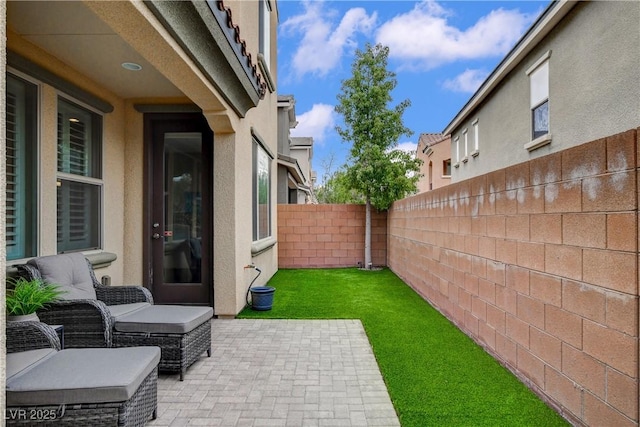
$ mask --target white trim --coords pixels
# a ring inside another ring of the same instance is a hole
[[[476,154],[479,150],[479,120],[477,117],[472,123],[472,125],[474,133],[474,149],[471,154],[474,158],[477,154],[474,155],[475,152]]]
[[[456,150],[456,163],[459,163],[460,159],[459,140],[459,136],[456,136],[454,139],[455,146]]]
[[[271,248],[276,245],[277,239],[271,235],[267,237],[257,241],[252,242],[251,249],[251,253],[253,257]]]
[[[464,153],[466,159],[468,156],[468,130],[466,127],[463,132],[462,131],[464,138]],[[464,159],[463,160],[464,162]]]
[[[524,145],[524,148],[530,152],[547,145],[551,143],[552,141],[552,137],[551,133],[547,133],[547,134],[541,136]]]
[[[275,90],[275,84],[271,73],[265,58],[262,53],[258,53],[257,57],[258,59],[258,63],[267,83],[268,89],[272,94]]]
[[[552,50],[548,50],[545,54],[535,62],[532,66],[527,69],[525,73],[529,75],[534,72],[537,68],[550,58]]]

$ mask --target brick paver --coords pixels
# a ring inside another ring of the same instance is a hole
[[[214,319],[212,327],[212,358],[202,358],[188,370],[183,382],[178,381],[177,375],[161,375],[158,384],[158,418],[150,426],[179,426],[183,425],[260,427],[265,426],[305,427],[354,426],[400,426],[368,340],[360,320],[224,320]]]

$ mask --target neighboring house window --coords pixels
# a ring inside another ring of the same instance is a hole
[[[269,0],[260,0],[259,20],[260,24],[259,45],[259,52],[264,56],[266,68],[270,68],[270,50],[271,24],[270,26],[271,18],[270,14],[271,12],[271,8]]]
[[[549,52],[531,67],[527,72],[530,80],[530,102],[532,130],[532,139],[537,139],[549,133],[549,63],[548,58]]]
[[[464,146],[464,156],[462,160],[463,162],[467,162],[468,158],[468,133],[466,128],[463,132]]]
[[[478,119],[475,119],[472,124],[473,128],[474,144],[474,149],[472,153],[471,153],[474,157],[478,155],[479,153],[479,127],[478,123],[479,123]]]
[[[451,159],[448,159],[443,161],[443,176],[451,176]]]
[[[271,203],[271,184],[271,158],[265,150],[258,142],[254,140],[253,157],[253,240],[257,241],[271,236],[271,223],[270,219]]]
[[[101,247],[102,155],[102,116],[59,97],[58,104],[58,139],[57,210],[57,249],[59,253],[95,249]]]
[[[456,138],[454,140],[456,155],[456,162],[455,166],[458,167],[460,160],[460,155],[459,138],[457,135]]]
[[[38,91],[37,86],[11,74],[7,74],[6,85],[6,219],[5,227],[6,245],[6,260],[13,260],[37,256],[37,141],[37,103]]]

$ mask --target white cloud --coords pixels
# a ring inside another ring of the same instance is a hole
[[[454,27],[450,20],[453,14],[433,0],[423,0],[410,11],[396,16],[382,25],[377,32],[376,41],[390,47],[390,56],[404,61],[407,67],[422,69],[431,69],[440,65],[457,61],[502,56],[512,47],[535,17],[534,15],[522,13],[517,10],[497,9],[482,17],[472,26],[464,30]]]
[[[334,11],[325,11],[324,7],[325,3],[321,1],[303,1],[305,10],[303,14],[294,16],[288,19],[279,26],[284,34],[295,36],[302,34],[302,38],[292,58],[293,73],[298,77],[308,74],[320,76],[325,76],[339,64],[346,47],[354,47],[356,43],[354,38],[358,33],[369,34],[375,25],[378,16],[375,12],[370,15],[362,8],[353,8],[348,10],[339,22]]]
[[[455,92],[474,93],[484,81],[488,74],[485,70],[472,69],[468,69],[454,78],[446,80],[443,84],[445,88]]]
[[[310,111],[297,115],[298,125],[293,129],[291,129],[291,136],[302,137],[314,137],[314,143],[323,144],[327,133],[333,129],[335,124],[335,115],[333,106],[325,104],[314,104]]]
[[[417,148],[417,143],[409,141],[407,142],[403,142],[398,144],[395,148],[406,152],[410,154],[414,154],[415,155]]]

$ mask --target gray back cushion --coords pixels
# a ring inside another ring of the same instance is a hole
[[[32,265],[38,269],[45,282],[59,285],[61,290],[65,292],[61,295],[61,299],[73,300],[78,299],[96,299],[96,295],[86,258],[80,253],[71,253],[69,254],[64,254],[40,257],[29,260],[28,264]]]

